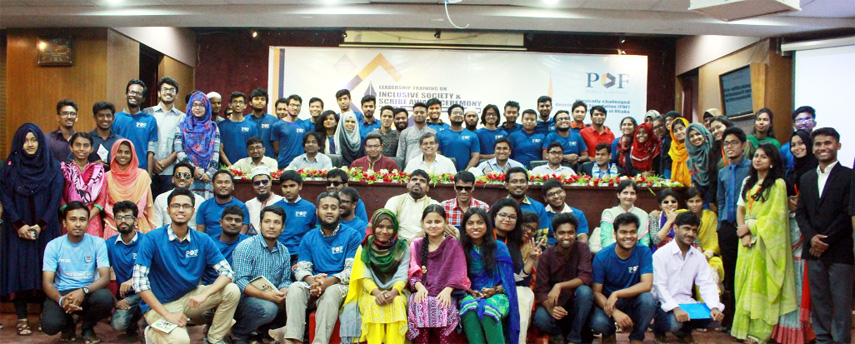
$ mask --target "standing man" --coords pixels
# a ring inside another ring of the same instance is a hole
[[[123,111],[116,114],[112,129],[118,136],[126,138],[133,143],[139,162],[139,168],[146,169],[151,174],[147,157],[148,152],[153,152],[157,146],[158,136],[158,132],[157,121],[154,116],[141,110],[142,101],[147,87],[141,80],[133,79],[126,84],[126,94],[127,106]]]
[[[394,122],[396,131],[400,134],[408,127],[409,115],[406,109],[402,108],[396,108],[393,110],[394,114]]]
[[[457,173],[454,178],[454,188],[456,197],[440,203],[446,212],[446,216],[449,224],[458,228],[461,226],[464,213],[471,208],[480,208],[489,212],[489,206],[488,204],[473,197],[473,193],[475,188],[475,177],[471,172],[463,170]]]
[[[812,132],[813,152],[819,163],[817,169],[806,172],[800,179],[801,188],[796,213],[796,219],[805,238],[803,252],[809,252],[803,256],[807,263],[808,276],[811,292],[811,308],[812,321],[817,338],[817,343],[851,343],[851,309],[853,292],[853,267],[854,261],[852,235],[855,213],[851,196],[852,170],[838,163],[837,154],[841,147],[840,136],[834,128],[820,128]]]
[[[327,183],[326,188],[327,191],[333,191],[338,192],[343,188],[348,186],[349,176],[344,170],[336,168],[327,172],[326,179]],[[357,217],[358,217],[367,223],[368,219],[366,209],[364,203],[360,199],[357,204],[356,213]]]
[[[427,126],[426,117],[427,105],[423,103],[419,102],[413,105],[413,116],[414,126],[406,128],[400,133],[397,152],[396,156],[401,159],[406,163],[421,153],[419,148],[421,139],[424,134],[429,133],[436,134],[436,130]],[[397,111],[396,116],[397,119]]]
[[[252,112],[249,119],[257,125],[257,135],[261,137],[264,143],[266,151],[266,155],[272,158],[276,157],[274,148],[272,134],[274,131],[274,125],[282,121],[278,120],[275,116],[265,113],[269,99],[267,91],[262,88],[255,88],[250,94],[250,105]]]
[[[300,242],[305,234],[317,225],[316,208],[311,202],[301,198],[299,193],[302,189],[303,180],[300,174],[292,170],[285,170],[280,177],[280,185],[284,198],[273,205],[283,208],[286,214],[284,229],[278,239],[287,249],[290,252],[292,264],[296,264]]]
[[[456,159],[455,166],[458,171],[466,170],[468,168],[477,166],[479,162],[480,144],[477,135],[463,127],[464,118],[463,113],[463,107],[458,104],[449,106],[448,113],[451,125],[447,130],[441,130],[437,136],[439,146],[438,153],[448,157],[453,157]]]
[[[65,161],[70,160],[71,152],[68,141],[75,132],[74,126],[78,119],[78,108],[77,104],[69,99],[63,99],[57,103],[57,110],[56,119],[59,125],[57,130],[51,132],[46,135],[46,141],[54,159],[61,161]]]
[[[357,111],[353,111],[352,106],[352,99],[350,91],[347,89],[341,89],[336,92],[336,101],[340,111],[339,118],[343,118],[344,114],[348,112],[354,112],[354,113],[358,121],[360,119],[364,116]]]
[[[504,107],[504,111],[503,116],[505,117],[505,121],[502,125],[501,128],[509,135],[521,129],[521,125],[516,122],[519,112],[520,106],[518,102],[514,101],[507,101]]]
[[[219,236],[215,237],[213,241],[216,247],[230,265],[232,265],[232,254],[234,250],[240,242],[248,238],[248,236],[240,232],[244,223],[245,215],[240,207],[236,205],[230,205],[224,209],[219,221],[222,230]],[[211,284],[216,280],[218,276],[216,272],[211,270],[206,270],[203,280],[203,284]]]
[[[394,110],[392,106],[386,105],[381,108],[380,115],[380,120],[381,126],[368,134],[378,134],[382,139],[383,146],[382,147],[382,155],[389,157],[391,156],[395,156],[397,152],[399,132],[393,128],[394,122]],[[363,138],[363,144],[365,144],[367,149],[367,139],[368,135]]]
[[[431,128],[438,132],[437,133],[449,128],[448,124],[444,123],[440,118],[442,109],[442,104],[440,100],[436,98],[431,98],[426,102],[427,108],[427,125]]]
[[[537,100],[537,109],[539,116],[537,125],[535,131],[542,134],[546,135],[551,131],[555,130],[554,122],[554,118],[551,118],[552,104],[552,98],[546,95],[542,95]]]
[[[532,169],[531,173],[535,175],[554,175],[569,176],[576,175],[575,171],[569,167],[561,164],[564,158],[564,149],[562,144],[556,141],[548,144],[545,154],[546,156],[547,164],[541,165]]]
[[[148,233],[140,245],[133,271],[133,287],[142,298],[141,311],[148,324],[153,324],[162,319],[179,326],[169,333],[147,328],[145,337],[155,343],[190,344],[190,338],[186,329],[187,322],[192,318],[198,318],[208,309],[217,308],[206,337],[207,343],[222,343],[231,326],[240,297],[240,291],[232,282],[234,274],[229,264],[217,249],[210,236],[190,229],[187,225],[194,211],[194,198],[190,189],[178,188],[169,195],[169,214],[172,220],[170,225],[156,229]],[[217,270],[218,278],[211,285],[201,285],[201,279],[207,269]]]
[[[495,157],[494,146],[498,139],[507,137],[508,133],[504,130],[498,127],[499,123],[499,110],[497,106],[489,103],[484,109],[481,116],[481,122],[484,126],[476,131],[480,145],[480,159],[491,159]]]
[[[395,213],[399,221],[400,230],[399,237],[410,241],[414,238],[421,236],[424,232],[421,222],[422,213],[427,206],[439,203],[427,195],[429,187],[430,176],[423,170],[416,170],[410,173],[410,178],[407,185],[407,193],[392,197],[386,203],[384,208],[388,209]]]
[[[346,187],[341,189],[338,193],[341,205],[340,208],[340,221],[343,226],[349,227],[360,233],[360,235],[364,237],[364,233],[366,233],[368,224],[357,217],[355,213],[356,206],[360,200],[358,191],[352,187]]]
[[[304,153],[303,143],[306,132],[304,125],[298,122],[290,122],[283,120],[277,120],[272,130],[270,138],[273,142],[273,147],[278,153],[277,160],[279,169],[287,168],[297,157]],[[317,141],[318,135],[315,135],[315,140]]]
[[[218,170],[213,176],[212,180],[214,192],[214,197],[205,201],[199,206],[198,213],[196,220],[196,230],[200,232],[206,233],[212,238],[218,237],[222,230],[220,223],[220,219],[226,207],[233,205],[239,206],[244,211],[243,224],[240,233],[246,233],[248,229],[249,219],[248,210],[243,202],[233,197],[234,185],[232,174],[226,170]]]
[[[586,116],[587,112],[587,104],[580,100],[578,100],[573,103],[571,107],[572,113],[572,121],[570,124],[570,129],[578,134],[581,130],[585,128],[584,120]],[[558,119],[556,117],[556,129],[558,129],[557,126]]]
[[[374,171],[386,170],[391,171],[401,169],[396,162],[383,154],[386,140],[380,133],[378,129],[367,135],[364,141],[366,155],[353,161],[350,166],[352,168],[358,167],[363,169],[363,171],[373,170]],[[397,144],[397,138],[395,138],[395,144]],[[395,132],[395,130],[390,130],[390,132]]]
[[[744,158],[745,143],[747,138],[743,130],[738,127],[732,127],[725,130],[723,134],[722,145],[726,157],[730,160],[730,164],[718,171],[717,193],[718,215],[718,237],[725,274],[724,285],[727,293],[723,300],[725,305],[725,318],[722,325],[729,328],[733,317],[735,301],[734,296],[734,280],[739,243],[739,238],[737,234],[736,218],[737,203],[739,199],[743,180],[747,177],[752,162]]]
[[[271,192],[273,186],[270,169],[265,166],[259,166],[251,169],[250,178],[256,196],[245,203],[250,216],[250,228],[247,233],[251,235],[260,233],[260,216],[261,210],[268,206],[276,203],[283,199],[283,197]]]
[[[477,124],[479,120],[479,116],[477,110],[474,108],[469,108],[464,111],[464,120],[466,129],[475,132],[477,129]]]
[[[211,104],[212,114],[212,119],[217,123],[221,122],[224,118],[220,113],[222,109],[222,96],[217,92],[211,92],[207,93],[206,96]]]
[[[176,163],[174,169],[172,179],[173,184],[175,188],[188,188],[193,184],[194,180],[193,175],[196,168],[187,160]],[[158,228],[171,224],[171,219],[168,212],[168,196],[176,189],[172,189],[158,195],[154,200],[155,215],[153,228]],[[195,217],[199,207],[205,200],[202,196],[194,193],[195,202],[194,203],[195,210],[189,222],[189,226],[195,229],[196,226]]]
[[[112,128],[114,121],[115,108],[113,104],[108,102],[98,102],[93,105],[93,113],[96,125],[95,129],[90,132],[93,142],[92,144],[93,150],[89,157],[89,162],[101,161],[105,166],[105,168],[109,168],[110,162],[110,152],[112,147],[115,142],[123,137],[116,134]]]
[[[577,166],[578,164],[589,160],[588,148],[583,138],[578,131],[571,130],[572,123],[569,115],[564,111],[560,111],[555,115],[556,127],[556,131],[548,134],[543,142],[543,156],[544,160],[548,159],[547,154],[547,149],[550,143],[555,142],[561,143],[564,155],[563,160],[567,162],[572,166]]]
[[[42,332],[51,336],[62,331],[61,341],[76,341],[76,322],[72,319],[73,314],[79,315],[82,320],[82,336],[87,343],[101,343],[94,331],[95,325],[102,319],[108,317],[113,306],[113,299],[106,287],[110,281],[110,266],[105,240],[85,233],[89,221],[89,211],[86,205],[78,201],[71,201],[61,211],[62,222],[68,233],[50,241],[45,248],[43,264],[43,288],[46,298],[40,320]]]
[[[578,223],[574,226],[577,239],[581,242],[588,243],[589,227],[585,214],[580,210],[566,204],[566,193],[560,181],[554,179],[550,179],[543,183],[541,190],[546,203],[545,210],[550,221],[553,221],[557,214],[568,213],[572,214]],[[556,231],[554,225],[552,230]]]
[[[248,156],[247,147],[247,143],[250,138],[259,136],[258,126],[250,119],[245,117],[243,113],[246,105],[246,95],[241,92],[235,91],[230,96],[230,103],[232,110],[232,115],[218,124],[221,140],[221,150],[220,159],[223,164],[229,166]],[[266,145],[262,138],[262,144]]]
[[[508,198],[515,200],[520,206],[522,212],[528,211],[537,214],[539,219],[539,224],[537,230],[534,234],[536,242],[540,242],[545,236],[550,244],[554,244],[555,240],[552,231],[547,213],[543,204],[526,195],[529,184],[529,174],[524,168],[516,167],[508,170],[505,174],[505,187],[509,194]]]
[[[437,152],[437,136],[433,133],[427,133],[422,136],[419,143],[422,154],[416,156],[406,163],[405,172],[409,173],[417,169],[421,169],[431,174],[453,174],[457,172],[454,164],[451,160]]]
[[[792,115],[792,124],[793,132],[799,130],[804,130],[811,133],[816,125],[815,117],[817,116],[814,108],[810,106],[801,106],[794,111]],[[780,152],[786,166],[785,170],[788,171],[794,167],[794,158],[790,149],[790,140],[781,145],[779,152]]]
[[[609,177],[615,177],[621,175],[623,171],[617,164],[611,163],[611,147],[609,144],[599,143],[595,148],[594,160],[583,163],[580,168],[580,174],[588,175],[595,179],[599,179]]]
[[[364,117],[357,119],[359,130],[363,143],[366,135],[373,130],[381,128],[381,121],[374,117],[374,113],[376,108],[376,97],[372,95],[365,95],[361,100],[361,109]]]
[[[303,125],[306,131],[315,131],[315,122],[320,115],[323,111],[324,105],[323,101],[321,99],[316,97],[312,97],[309,101],[309,108],[310,118],[303,120]]]
[[[531,161],[540,159],[543,155],[542,151],[545,142],[544,135],[536,133],[535,129],[537,121],[537,115],[534,110],[528,109],[522,113],[522,121],[523,125],[521,130],[517,130],[511,133],[508,138],[511,142],[513,150],[512,153],[512,158],[521,163],[527,168],[531,168]]]
[[[515,167],[525,168],[526,167],[516,160],[510,159],[511,153],[511,143],[507,137],[501,137],[495,140],[493,151],[493,155],[494,157],[480,163],[476,168],[476,169],[480,170],[483,175],[490,173],[504,173],[509,169]]]
[[[283,120],[289,122],[293,122],[296,120],[289,115],[288,106],[288,99],[283,97],[276,100],[274,107],[275,115],[278,119]]]
[[[592,107],[590,111],[591,122],[592,120],[591,126],[583,129],[579,132],[583,139],[587,148],[588,157],[594,156],[596,152],[595,147],[600,143],[611,144],[615,137],[611,130],[603,124],[606,121],[607,113],[606,109],[602,106],[597,105]]]
[[[114,330],[124,332],[130,337],[135,337],[139,335],[139,327],[138,323],[142,316],[139,305],[141,299],[132,286],[132,277],[133,267],[140,244],[145,234],[136,231],[136,221],[138,210],[136,204],[130,201],[120,201],[113,206],[118,234],[106,240],[106,245],[111,267],[119,285],[116,295],[115,310],[111,319],[111,325]]]
[[[173,143],[178,130],[178,126],[183,120],[186,114],[175,107],[174,102],[179,91],[179,85],[175,80],[169,77],[159,79],[157,86],[157,92],[160,102],[155,106],[147,108],[143,111],[153,115],[157,122],[157,144],[153,149],[149,149],[149,169],[152,174],[153,188],[153,193],[159,194],[173,188],[172,182],[173,166],[177,159],[177,152],[175,152]],[[142,147],[136,147],[138,151]]]
[[[302,107],[302,98],[296,94],[292,94],[287,98],[288,112],[287,110],[288,115],[293,122],[299,121],[299,115],[301,111]]]
[[[303,343],[306,311],[311,303],[317,305],[315,316],[316,321],[314,343],[327,343],[336,323],[341,305],[347,295],[354,255],[362,240],[362,234],[339,223],[340,201],[337,193],[323,192],[318,197],[317,213],[320,226],[306,234],[301,240],[299,248],[299,259],[295,272],[295,280],[299,282],[293,284],[289,287],[286,299],[287,320],[284,337],[286,343]]]
[[[232,164],[231,168],[247,173],[251,172],[253,168],[260,166],[264,166],[272,170],[278,170],[278,163],[276,160],[265,155],[266,150],[263,143],[263,140],[257,136],[252,136],[246,142],[246,149],[248,156],[237,161]]]

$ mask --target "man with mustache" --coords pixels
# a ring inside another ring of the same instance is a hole
[[[136,204],[130,201],[120,201],[113,206],[114,216],[119,234],[106,240],[109,259],[119,287],[116,295],[115,310],[112,316],[111,326],[116,331],[124,331],[129,337],[136,337],[139,333],[138,321],[142,318],[142,314],[139,305],[141,298],[132,287],[132,273],[134,264],[140,244],[144,238],[144,234],[136,230],[136,220],[139,212]]]

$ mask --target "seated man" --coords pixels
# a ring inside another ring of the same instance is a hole
[[[338,194],[333,192],[323,192],[317,198],[317,214],[320,226],[306,234],[301,241],[299,249],[299,262],[294,273],[296,282],[289,287],[286,299],[287,322],[283,334],[285,343],[302,343],[306,324],[305,315],[311,304],[316,306],[314,343],[328,343],[338,317],[339,310],[347,294],[354,255],[361,242],[362,234],[348,227],[342,226],[339,221],[340,209],[340,200]],[[274,338],[281,336],[273,334]]]
[[[251,169],[250,178],[253,189],[256,195],[254,198],[250,199],[245,202],[250,218],[250,225],[247,234],[252,235],[259,233],[260,223],[260,211],[268,205],[273,205],[284,198],[272,191],[273,183],[271,176],[271,171],[268,167],[260,166]]]
[[[364,237],[362,234],[367,233],[367,222],[363,221],[356,216],[355,213],[356,206],[360,198],[358,191],[354,188],[350,187],[346,187],[338,192],[341,204],[340,209],[340,223],[344,226],[350,227],[359,233]]]
[[[176,163],[173,170],[172,181],[175,188],[183,187],[188,188],[193,184],[195,167],[187,160]],[[154,220],[153,229],[159,228],[167,225],[171,223],[171,219],[168,214],[167,198],[174,189],[163,193],[157,196],[154,201],[155,215]],[[199,207],[205,200],[202,196],[194,193],[195,197],[195,210],[198,211]],[[196,223],[196,214],[194,213],[189,225],[195,229]]]
[[[231,282],[234,276],[232,269],[218,249],[209,235],[189,229],[188,224],[194,208],[194,197],[189,189],[177,188],[168,196],[169,212],[173,224],[148,232],[139,249],[133,273],[133,287],[142,298],[141,310],[147,324],[153,324],[162,319],[178,326],[168,334],[151,328],[146,328],[146,338],[156,343],[189,344],[190,338],[185,327],[190,318],[196,318],[208,309],[217,308],[206,337],[207,343],[223,343],[225,336],[229,331],[240,296],[240,289]],[[206,269],[215,269],[219,276],[212,285],[202,285],[201,281]]]
[[[119,287],[117,291],[115,307],[111,322],[112,328],[116,331],[123,331],[133,338],[139,334],[138,322],[142,316],[139,305],[140,297],[132,287],[132,273],[134,264],[140,244],[145,234],[136,231],[136,220],[138,213],[138,208],[135,203],[128,201],[120,201],[113,206],[114,217],[119,234],[106,240],[109,259]]]
[[[76,341],[76,324],[71,315],[79,315],[82,320],[82,334],[86,343],[101,343],[94,331],[94,327],[100,320],[109,316],[114,303],[109,291],[104,288],[110,283],[110,266],[105,240],[85,233],[88,225],[89,215],[89,207],[78,201],[71,201],[61,210],[61,218],[67,234],[51,240],[45,248],[43,264],[43,288],[46,298],[40,320],[42,332],[51,336],[62,331],[61,341],[68,342]]]
[[[248,139],[246,143],[248,157],[243,158],[234,163],[231,168],[241,171],[245,173],[250,173],[252,169],[259,166],[263,166],[275,171],[278,169],[278,162],[274,159],[265,155],[266,149],[261,138],[257,136],[253,136]]]
[[[401,169],[395,161],[382,154],[385,142],[383,137],[379,132],[378,134],[378,129],[373,132],[368,134],[365,138],[365,151],[366,155],[353,161],[350,166],[352,168],[358,167],[365,171],[371,170],[376,171],[384,170],[392,171]],[[395,130],[390,129],[389,132],[395,132]],[[394,143],[397,144],[397,139]]]
[[[547,164],[542,165],[534,168],[531,172],[534,175],[548,175],[571,176],[576,175],[575,171],[570,167],[561,165],[561,163],[564,158],[564,150],[563,146],[560,142],[554,141],[547,146],[546,152]]]
[[[407,193],[392,197],[386,203],[384,208],[388,209],[395,213],[398,219],[400,228],[399,233],[399,237],[410,241],[414,238],[422,236],[424,232],[421,221],[422,213],[425,208],[430,205],[439,203],[428,196],[430,176],[423,170],[415,170],[410,174],[410,178],[407,185]]]
[[[536,304],[540,305],[534,315],[534,326],[550,335],[550,343],[563,343],[565,339],[572,343],[582,343],[581,331],[586,323],[593,304],[593,294],[589,285],[592,283],[591,266],[591,254],[586,243],[576,240],[576,230],[579,221],[570,213],[562,213],[555,216],[552,221],[557,244],[546,249],[538,261],[536,285],[534,289]]]
[[[470,171],[459,171],[454,178],[454,189],[457,197],[440,202],[446,212],[448,224],[459,228],[461,224],[464,213],[471,207],[480,208],[489,211],[489,205],[473,197],[473,193],[475,189],[475,177]]]
[[[704,328],[717,327],[724,316],[722,312],[724,305],[720,303],[717,284],[713,279],[711,270],[703,253],[693,246],[698,234],[700,219],[693,211],[678,214],[674,222],[674,240],[657,250],[653,255],[653,286],[659,306],[656,310],[656,315],[653,328],[656,343],[667,343],[666,332],[672,332],[683,343],[695,343],[691,333],[694,328]],[[693,297],[693,285],[698,287],[699,295],[710,310],[710,319],[691,319],[688,313],[679,306],[698,303]]]
[[[410,173],[419,169],[423,170],[430,174],[436,175],[443,174],[455,174],[457,171],[454,162],[437,152],[438,144],[436,134],[432,133],[426,133],[419,139],[419,147],[422,152],[406,162],[405,172]]]
[[[244,224],[244,214],[241,208],[236,205],[230,205],[225,208],[220,219],[220,225],[222,229],[221,234],[212,240],[219,251],[230,265],[232,265],[232,253],[239,243],[250,237],[239,232]],[[203,284],[212,284],[218,277],[217,272],[212,270],[206,270],[203,280]]]
[[[543,183],[541,190],[543,197],[547,204],[545,208],[550,221],[558,214],[563,213],[572,213],[579,223],[574,227],[578,241],[587,243],[589,230],[588,223],[585,214],[580,210],[570,206],[565,203],[566,193],[560,181],[554,179],[550,179]]]
[[[345,187],[348,187],[349,175],[344,170],[336,168],[328,171],[326,177],[327,183],[326,190],[338,192]],[[356,216],[358,217],[367,223],[368,219],[367,212],[363,201],[361,200],[357,203]]]
[[[616,324],[626,331],[632,328],[629,337],[632,344],[641,344],[644,340],[646,328],[655,314],[656,302],[651,292],[653,279],[652,256],[648,247],[638,243],[637,232],[640,220],[632,213],[623,213],[614,218],[614,230],[617,241],[601,250],[594,258],[592,271],[594,296],[596,305],[591,322],[592,331],[603,334],[602,343],[615,343]]]
[[[493,172],[498,173],[505,173],[509,168],[518,167],[524,168],[524,165],[510,158],[511,154],[511,143],[509,139],[505,137],[499,137],[494,144],[494,157],[488,160],[481,162],[476,168],[483,175]]]
[[[280,183],[282,194],[286,197],[273,205],[283,208],[286,214],[284,229],[278,239],[287,249],[291,255],[290,258],[292,264],[296,264],[298,259],[297,254],[300,243],[304,235],[317,226],[316,206],[309,201],[302,198],[299,193],[302,189],[303,180],[300,174],[292,170],[285,170],[280,176]]]
[[[594,161],[591,161],[583,163],[580,168],[580,173],[586,175],[590,176],[596,179],[615,177],[620,175],[624,172],[617,164],[611,163],[611,147],[609,144],[601,143],[596,146],[595,151]]]
[[[242,292],[240,301],[235,314],[236,323],[232,330],[234,344],[247,344],[250,333],[254,331],[264,333],[266,329],[282,327],[285,323],[285,300],[291,280],[291,269],[290,254],[288,250],[278,239],[284,228],[286,215],[283,209],[277,206],[269,206],[261,209],[261,223],[258,230],[259,234],[241,242],[234,251],[233,256],[235,275],[235,283]],[[262,290],[249,283],[255,279],[262,276],[273,284],[276,289]]]
[[[322,149],[321,143],[322,139],[319,133],[310,130],[303,135],[303,149],[304,153],[294,158],[287,167],[287,169],[295,170],[302,169],[325,170],[329,170],[333,168],[332,159],[320,152]]]

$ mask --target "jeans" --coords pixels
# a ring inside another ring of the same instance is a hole
[[[554,318],[545,307],[539,306],[535,313],[533,321],[534,326],[540,330],[550,335],[556,335],[560,334],[565,335],[568,341],[576,343],[582,342],[581,332],[583,327],[587,320],[593,305],[593,293],[591,288],[585,285],[576,288],[571,304],[566,304],[563,306],[569,314],[560,320]]]
[[[616,304],[616,309],[626,313],[631,319],[634,325],[629,337],[630,340],[638,340],[643,341],[645,337],[645,331],[655,314],[656,302],[651,292],[645,292],[635,297],[619,299]],[[614,319],[607,316],[602,308],[598,307],[594,307],[593,314],[591,321],[591,326],[594,332],[600,333],[604,336],[611,336],[615,334],[616,328]]]
[[[141,298],[138,294],[132,294],[122,299],[127,302],[130,307],[129,309],[116,309],[113,314],[111,320],[111,325],[114,331],[124,331],[129,332],[138,330],[139,328],[138,321],[142,318],[142,314],[139,305]]]
[[[653,326],[653,331],[656,336],[664,335],[668,332],[674,333],[676,332],[691,333],[692,329],[703,328],[711,328],[718,327],[719,323],[715,322],[711,319],[696,319],[685,322],[678,322],[672,311],[666,312],[658,304],[656,311],[655,320]]]
[[[236,324],[232,327],[232,333],[236,340],[243,340],[247,338],[251,332],[255,331],[262,327],[269,329],[284,326],[285,322],[285,308],[278,305],[270,301],[254,297],[250,297],[242,295],[235,313]],[[266,331],[258,330],[259,333],[266,333]]]
[[[821,260],[806,260],[808,272],[808,282],[810,287],[812,303],[811,307],[812,321],[816,335],[816,344],[835,343],[851,343],[851,317],[850,308],[852,304],[853,284],[854,280],[853,275],[853,266],[851,265],[833,263],[827,264]]]
[[[82,310],[74,313],[81,316],[83,320],[82,325],[82,329],[84,333],[92,331],[98,321],[107,317],[110,313],[113,307],[113,298],[109,291],[104,289],[98,289],[85,296],[80,306]],[[48,298],[45,301],[40,320],[43,333],[50,335],[54,335],[62,331],[67,331],[74,330],[76,326],[74,322],[71,314],[67,314],[61,306],[55,301]],[[59,291],[64,296],[77,289]]]

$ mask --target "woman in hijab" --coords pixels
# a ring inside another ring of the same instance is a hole
[[[37,125],[30,123],[25,123],[18,129],[13,138],[10,153],[0,172],[0,200],[2,204],[3,229],[0,233],[0,296],[13,301],[16,311],[18,320],[16,327],[18,335],[27,336],[32,334],[27,317],[27,302],[30,298],[41,294],[42,284],[42,266],[45,247],[49,241],[59,236],[60,228],[57,210],[61,201],[64,183],[59,162],[53,159],[43,133]]]
[[[363,155],[362,151],[361,138],[355,114],[352,112],[343,113],[343,118],[339,122],[335,134],[335,145],[338,149],[339,153],[342,157],[343,165],[349,166],[351,162],[357,159]]]
[[[93,148],[93,139],[87,132],[77,132],[71,136],[69,143],[73,160],[60,162],[65,184],[61,205],[61,209],[70,201],[79,201],[85,204],[89,209],[90,215],[87,233],[101,238],[103,227],[100,214],[102,210],[97,202],[105,180],[105,172],[104,165],[98,162],[89,162],[88,157]],[[63,232],[67,231],[63,227]]]
[[[192,94],[188,103],[186,111],[187,115],[178,127],[174,142],[174,149],[177,153],[178,161],[188,160],[195,167],[194,176],[195,180],[189,189],[207,200],[213,196],[213,189],[211,181],[213,174],[217,171],[219,158],[217,154],[220,148],[220,135],[217,126],[211,119],[212,114],[210,102],[205,94],[197,91]]]
[[[629,171],[628,166],[628,160],[637,129],[637,122],[633,117],[627,116],[621,120],[620,129],[622,136],[612,141],[612,163],[614,163],[621,167],[625,171]]]
[[[688,153],[687,167],[691,176],[692,184],[702,189],[705,194],[710,195],[710,186],[717,182],[717,170],[712,160],[712,153],[713,137],[710,131],[700,123],[692,123],[688,127],[684,145]],[[708,204],[715,202],[715,195],[704,201]],[[713,211],[716,211],[715,205],[711,205]]]
[[[671,125],[671,144],[668,153],[672,160],[670,179],[681,183],[685,186],[690,186],[692,181],[690,173],[687,165],[688,155],[685,143],[686,133],[686,129],[688,126],[688,121],[681,117],[676,117]]]
[[[410,261],[410,251],[406,240],[398,237],[399,225],[396,215],[388,209],[378,209],[373,216],[371,224],[371,234],[366,237],[356,253],[352,270],[349,288],[341,316],[340,336],[344,343],[352,343],[367,342],[371,344],[404,344],[407,330],[407,299],[409,293],[405,293]]]
[[[660,147],[660,142],[654,134],[652,123],[643,123],[636,129],[635,138],[632,143],[631,158],[632,167],[630,171],[629,175],[636,175],[645,173],[650,174],[655,173],[654,168],[659,165]]]
[[[722,146],[723,134],[726,129],[732,127],[734,124],[725,116],[717,116],[710,122],[710,131],[714,139],[714,142],[712,148],[712,160],[715,165],[715,170],[717,171],[729,164],[729,162],[726,157]],[[712,195],[715,195],[714,191]]]
[[[144,169],[138,168],[139,164],[133,143],[126,139],[120,139],[113,146],[110,154],[112,158],[110,171],[106,173],[106,183],[102,190],[102,194],[96,203],[104,209],[104,229],[102,237],[107,238],[119,234],[114,219],[113,206],[120,201],[132,201],[138,206],[137,230],[145,234],[153,229],[152,220],[154,216],[153,201],[150,188],[151,182],[150,176]]]

